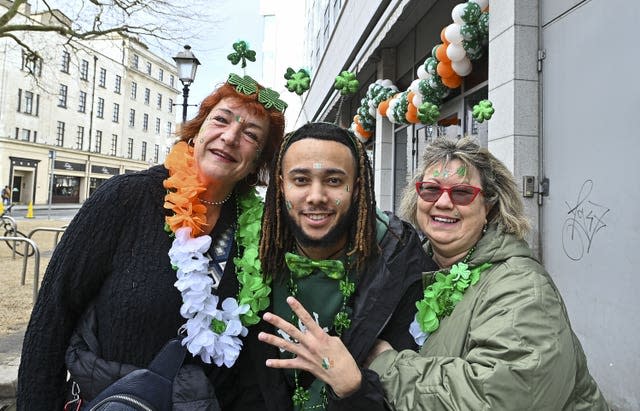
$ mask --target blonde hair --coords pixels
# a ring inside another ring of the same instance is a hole
[[[524,213],[524,207],[512,173],[507,169],[505,165],[486,149],[479,146],[473,139],[467,137],[456,140],[438,138],[428,145],[422,158],[420,171],[415,175],[411,183],[405,187],[399,211],[399,215],[417,227],[417,204],[418,198],[414,183],[423,181],[425,169],[440,163],[446,164],[454,159],[462,162],[468,170],[474,169],[478,172],[482,187],[484,201],[491,208],[486,218],[489,224],[496,223],[503,232],[513,234],[519,238],[524,238],[531,227]]]

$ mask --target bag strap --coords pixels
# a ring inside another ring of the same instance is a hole
[[[182,338],[175,338],[168,341],[151,362],[148,367],[148,369],[171,380],[172,381],[181,367],[185,357],[186,349],[182,344]]]

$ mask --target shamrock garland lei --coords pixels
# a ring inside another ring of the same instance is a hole
[[[422,346],[430,334],[438,329],[442,318],[451,314],[456,305],[461,301],[466,291],[470,285],[475,285],[478,281],[482,272],[491,267],[491,263],[485,263],[470,270],[468,265],[463,261],[452,266],[448,275],[439,271],[435,273],[435,281],[424,289],[424,298],[416,303],[418,310],[413,321],[410,326],[409,330],[418,345]],[[471,256],[470,252],[467,257]]]
[[[218,310],[218,297],[212,294],[213,281],[208,274],[209,258],[204,255],[211,245],[211,236],[203,234],[202,227],[206,226],[206,208],[197,197],[207,189],[199,182],[194,166],[193,149],[185,142],[178,142],[164,161],[170,176],[162,183],[168,192],[165,198],[164,207],[173,211],[174,215],[165,218],[165,230],[175,236],[169,255],[178,279],[174,285],[181,293],[184,300],[179,312],[188,321],[181,327],[187,333],[182,342],[194,356],[199,355],[204,362],[231,367],[238,358],[242,345],[240,337],[248,334],[247,326],[255,324],[260,320],[257,313],[268,306],[271,288],[261,275],[258,248],[260,233],[260,225],[263,209],[260,198],[253,189],[238,200],[240,208],[236,233],[238,248],[243,250],[242,256],[233,258],[240,287],[237,300],[230,297],[222,301],[222,307]]]

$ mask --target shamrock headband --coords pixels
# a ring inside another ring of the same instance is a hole
[[[257,100],[267,109],[273,109],[283,113],[287,107],[287,103],[279,99],[280,95],[275,91],[269,88],[260,87],[254,79],[247,75],[240,76],[231,72],[226,82],[235,87],[237,92],[247,95],[252,95],[257,93]],[[233,44],[234,52],[228,55],[227,58],[233,65],[240,63],[243,70],[247,64],[247,60],[255,63],[256,57],[255,50],[251,50],[245,41],[241,40]]]
[[[288,105],[284,101],[279,99],[280,95],[272,89],[259,86],[257,82],[248,75],[240,76],[234,73],[231,73],[228,78],[227,83],[234,86],[237,92],[247,95],[257,94],[257,100],[267,109],[274,109],[280,112],[284,113]]]

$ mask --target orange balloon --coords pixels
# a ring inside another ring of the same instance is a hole
[[[442,43],[446,43],[447,41],[445,34],[446,27],[447,26],[443,27],[441,31],[440,36]]]
[[[382,116],[386,116],[389,105],[389,100],[385,100],[380,103],[378,107],[378,111]]]
[[[356,124],[356,129],[357,133],[364,137],[365,139],[369,139],[372,135],[373,133],[364,129],[361,124],[357,123]]]
[[[448,45],[443,43],[437,49],[436,54],[436,58],[437,58],[439,62],[445,62],[450,63],[451,60],[447,57],[446,50]]]
[[[454,89],[460,86],[462,82],[462,78],[461,77],[454,73],[454,75],[450,77],[444,78],[444,77],[441,79],[443,84],[447,87],[453,89]]]
[[[437,70],[438,76],[439,74],[441,78],[448,78],[452,77],[452,75],[456,74],[452,68],[451,63],[442,62],[442,61],[437,64]]]
[[[418,118],[417,117],[417,107],[415,106],[411,103],[409,103],[407,108],[407,112],[405,116],[406,120],[411,123],[414,124],[419,122]]]
[[[412,91],[409,91],[407,94],[407,99],[410,104],[412,102],[415,95],[416,94]]]

